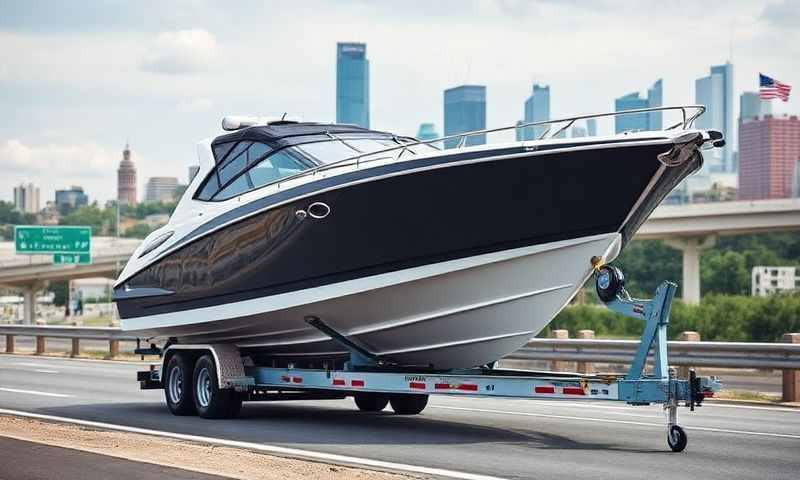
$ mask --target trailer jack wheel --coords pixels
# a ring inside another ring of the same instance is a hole
[[[667,437],[668,444],[673,452],[680,452],[684,450],[687,444],[688,440],[687,435],[682,427],[676,425],[672,425],[669,429]]]

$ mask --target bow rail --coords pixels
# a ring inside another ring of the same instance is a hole
[[[318,172],[349,165],[360,166],[361,158],[370,157],[367,161],[371,161],[388,158],[380,155],[399,150],[398,159],[410,147],[421,145],[430,145],[451,140],[458,139],[457,148],[464,147],[467,138],[474,136],[539,126],[547,126],[548,128],[537,140],[552,139],[570,127],[578,120],[612,117],[664,111],[681,111],[682,120],[670,126],[663,130],[671,130],[679,128],[688,129],[692,127],[697,118],[706,111],[706,107],[702,105],[678,105],[674,106],[665,106],[581,115],[548,120],[523,123],[502,127],[470,131],[441,137],[429,140],[416,140],[405,144],[395,139],[399,145],[371,152],[365,152],[330,163],[318,166],[276,181],[278,190],[284,182],[308,175],[314,176]],[[330,133],[326,133],[330,137],[347,144],[347,140]],[[553,125],[564,124],[552,134],[548,135]],[[355,146],[350,147],[357,150]]]

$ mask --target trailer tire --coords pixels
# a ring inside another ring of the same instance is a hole
[[[389,400],[392,408],[395,413],[401,415],[415,415],[421,413],[427,405],[428,399],[428,395],[424,394],[399,394],[395,395],[390,395]]]
[[[680,426],[676,425],[672,425],[668,432],[667,438],[668,444],[673,452],[680,452],[684,450],[688,442],[688,438],[684,430]]]
[[[356,405],[360,411],[369,412],[378,412],[383,410],[389,402],[389,396],[375,393],[356,393],[353,398]]]
[[[195,407],[199,416],[208,419],[218,419],[233,418],[239,415],[243,397],[233,389],[220,389],[216,372],[216,367],[213,357],[208,353],[199,358],[195,365],[193,377]]]
[[[170,358],[167,364],[164,381],[165,396],[167,405],[172,414],[179,416],[188,416],[197,414],[193,397],[194,392],[192,378],[193,380],[192,357],[184,352],[175,352]]]

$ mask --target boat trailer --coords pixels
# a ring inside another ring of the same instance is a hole
[[[418,414],[424,409],[430,394],[443,395],[562,400],[622,401],[632,405],[662,404],[666,412],[667,442],[672,451],[680,452],[687,446],[687,435],[677,422],[677,407],[682,404],[692,411],[722,387],[717,377],[698,377],[692,369],[687,379],[677,378],[676,370],[668,366],[667,331],[671,306],[677,287],[675,283],[664,281],[656,290],[652,299],[632,299],[624,287],[624,276],[618,268],[610,265],[597,265],[595,274],[596,292],[608,308],[625,316],[642,320],[644,325],[641,341],[627,374],[587,374],[500,369],[492,366],[444,371],[392,364],[378,357],[334,330],[315,316],[305,320],[332,338],[350,351],[350,360],[341,368],[298,368],[291,363],[284,367],[255,366],[249,357],[231,345],[195,345],[173,344],[162,350],[152,346],[136,353],[163,355],[162,371],[166,372],[169,359],[184,352],[196,356],[205,352],[211,354],[216,365],[216,381],[206,381],[203,386],[194,385],[195,395],[208,400],[218,394],[236,395],[240,406],[242,400],[249,401],[300,399],[339,399],[352,396],[360,410],[381,411],[390,403],[397,414]],[[169,406],[171,382],[162,382],[159,370],[152,368],[137,375],[142,389],[165,388]],[[650,349],[654,351],[651,372],[645,370]],[[231,408],[228,416],[236,416],[239,408]],[[200,416],[215,417],[220,415],[208,415],[198,407]]]

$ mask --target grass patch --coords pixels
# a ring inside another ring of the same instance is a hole
[[[777,395],[766,394],[761,392],[757,392],[744,390],[734,390],[724,389],[713,397],[715,398],[722,399],[767,402],[781,402],[781,396]]]

